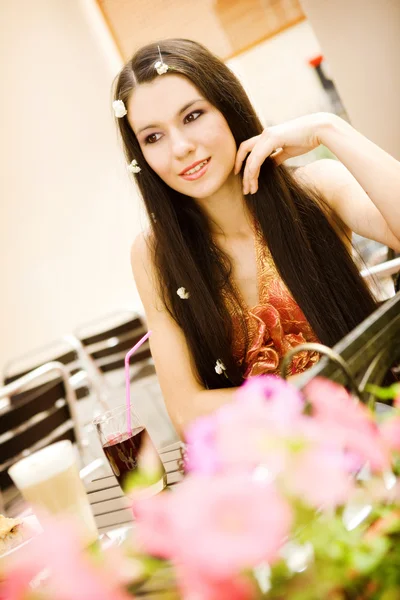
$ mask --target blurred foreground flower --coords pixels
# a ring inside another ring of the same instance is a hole
[[[394,408],[379,421],[377,416],[357,402],[341,387],[329,381],[315,378],[302,393],[275,375],[250,379],[238,392],[232,402],[193,423],[187,431],[187,477],[178,487],[149,498],[134,497],[133,510],[136,518],[135,541],[109,552],[84,552],[79,545],[79,536],[63,521],[47,521],[46,534],[26,545],[29,552],[19,553],[9,567],[4,589],[7,600],[123,600],[140,595],[146,582],[158,577],[168,590],[165,600],[283,600],[392,600],[400,598],[400,487],[397,477],[400,448],[400,411]],[[45,586],[32,589],[32,578],[44,572]],[[399,396],[398,387],[378,392],[388,400]],[[146,484],[151,474],[137,473],[134,485]]]
[[[125,583],[122,571],[107,568],[107,563],[98,565],[94,555],[90,554],[82,548],[81,539],[74,522],[67,519],[40,516],[43,532],[18,551],[8,564],[6,578],[2,585],[0,597],[5,600],[19,600],[31,598],[66,600],[90,599],[103,600],[126,600],[130,597],[124,590],[121,584]],[[118,562],[121,566],[121,556]]]
[[[225,580],[244,569],[250,568],[265,560],[272,563],[276,560],[280,547],[289,534],[292,519],[289,505],[279,494],[273,485],[255,482],[249,476],[225,475],[217,478],[188,476],[175,493],[168,494],[167,498],[161,495],[135,504],[134,510],[138,520],[138,536],[145,550],[157,556],[173,560],[179,567],[206,578]]]

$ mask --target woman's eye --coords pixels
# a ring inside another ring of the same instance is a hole
[[[155,133],[151,134],[145,138],[145,143],[148,144],[152,144],[156,142],[161,138],[161,134],[159,133]]]
[[[204,112],[199,110],[198,111],[194,111],[187,115],[184,120],[185,123],[192,122],[196,120]]]

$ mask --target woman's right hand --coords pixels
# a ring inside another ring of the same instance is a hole
[[[281,124],[267,128],[259,135],[244,141],[240,146],[237,153],[235,164],[235,174],[239,173],[244,161],[246,160],[243,176],[243,194],[254,194],[258,188],[258,178],[261,166],[268,157],[272,157],[277,165],[281,164],[286,160],[307,153],[320,145],[320,135],[322,129],[328,125],[331,120],[337,117],[328,113],[318,113],[303,116]]]

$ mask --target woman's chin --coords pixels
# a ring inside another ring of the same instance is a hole
[[[193,188],[190,193],[186,191],[186,195],[190,196],[196,200],[205,200],[210,198],[221,190],[226,183],[226,178],[222,181],[205,181]]]
[[[170,186],[171,187],[183,195],[188,196],[196,200],[204,200],[209,198],[220,191],[225,185],[230,184],[233,173],[229,172],[228,174],[223,174],[216,177],[215,174],[207,173],[199,179],[194,181],[186,182],[182,185]]]

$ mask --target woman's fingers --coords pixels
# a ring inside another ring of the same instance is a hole
[[[243,175],[243,191],[245,195],[249,193],[254,194],[258,188],[258,178],[261,166],[269,155],[275,152],[276,148],[272,139],[270,138],[263,137],[257,141],[247,159]]]
[[[258,179],[261,166],[268,157],[272,158],[277,166],[289,159],[304,154],[318,146],[320,142],[317,135],[319,119],[312,115],[295,119],[285,124],[270,127],[264,130],[261,134],[247,140],[240,145],[237,153],[234,173],[238,174],[242,168],[245,160],[245,166],[243,170],[243,194],[254,193],[258,190]]]
[[[269,131],[265,130],[262,134],[249,139],[240,144],[235,161],[234,173],[238,175],[246,159],[246,164],[243,173],[243,192],[245,195],[250,193],[253,194],[258,190],[258,178],[261,166],[268,156],[271,156],[277,164],[284,161],[280,159],[284,153],[280,147],[278,149]]]
[[[260,136],[255,136],[241,143],[238,149],[235,162],[234,173],[237,174],[240,172],[243,162],[248,154],[254,147],[257,141]]]
[[[246,165],[243,178],[243,191],[244,195],[253,194],[257,191],[258,187],[258,178],[260,169],[256,170],[252,169],[250,172]]]

